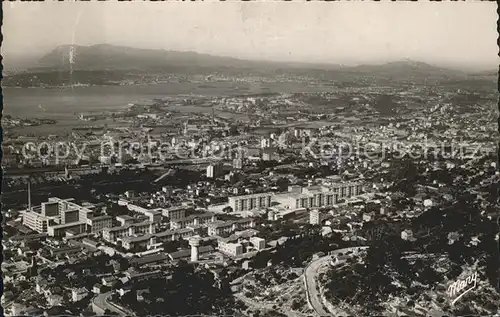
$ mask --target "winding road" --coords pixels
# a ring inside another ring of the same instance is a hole
[[[323,303],[319,290],[319,286],[316,279],[320,269],[326,266],[333,256],[351,251],[357,251],[365,249],[369,247],[352,247],[332,251],[329,255],[322,257],[310,263],[306,268],[304,273],[304,277],[306,286],[306,295],[308,302],[316,313],[321,316],[330,316],[331,314],[326,308]],[[343,263],[342,259],[339,263]]]
[[[110,303],[109,300],[112,294],[112,292],[108,292],[100,294],[99,294],[92,299],[92,304],[102,309],[103,311],[107,309],[121,316],[127,316],[134,315]]]

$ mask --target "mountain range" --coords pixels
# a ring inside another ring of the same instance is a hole
[[[461,80],[471,78],[471,74],[457,70],[444,68],[410,60],[392,62],[380,65],[369,65],[347,66],[336,64],[330,64],[287,62],[247,60],[230,57],[215,56],[193,52],[185,52],[156,49],[143,49],[104,44],[99,44],[90,46],[68,45],[61,45],[40,58],[29,68],[27,72],[58,72],[71,69],[75,71],[123,71],[156,72],[203,73],[218,72],[232,74],[244,72],[256,75],[278,75],[282,74],[304,76],[330,80],[351,80],[361,77],[394,80]],[[472,77],[496,76],[496,71],[491,71],[487,73],[478,73]]]

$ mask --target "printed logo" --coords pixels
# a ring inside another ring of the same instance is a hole
[[[460,279],[451,284],[448,288],[448,294],[452,300],[451,304],[452,306],[462,297],[468,292],[476,287],[477,283],[477,272],[464,279],[465,280],[460,280]]]

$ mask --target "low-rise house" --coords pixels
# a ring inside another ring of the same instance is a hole
[[[169,258],[166,254],[159,253],[159,254],[150,255],[148,256],[144,256],[136,258],[132,258],[129,262],[132,266],[140,266],[150,264],[157,264],[166,262]]]
[[[113,276],[108,276],[110,277],[103,277],[102,280],[102,285],[105,286],[110,287],[114,286],[117,282],[117,278]]]
[[[186,228],[186,227],[194,225],[197,226],[203,226],[213,222],[217,220],[216,216],[214,213],[206,212],[208,213],[199,214],[195,214],[188,216],[184,218],[176,219],[171,220],[170,224],[171,230],[180,229]]]
[[[117,291],[117,293],[121,296],[122,296],[131,291],[132,286],[131,285],[127,285],[127,286],[120,287]]]
[[[76,289],[72,289],[72,300],[73,302],[77,302],[81,300],[87,296],[89,294],[87,289],[85,288],[80,288]]]
[[[46,295],[46,297],[47,301],[50,306],[54,306],[61,305],[63,301],[63,296],[62,296],[58,294],[49,294],[51,295]]]
[[[169,257],[171,261],[177,261],[183,259],[189,259],[191,255],[191,250],[189,249],[183,249],[185,250],[180,250],[169,254]],[[211,246],[203,246],[198,248],[198,253],[200,256],[206,254],[210,253],[214,251],[214,248]]]
[[[48,286],[48,281],[44,279],[40,279],[39,281],[38,279],[35,285],[35,288],[36,292],[40,293],[40,294],[44,293],[46,289]]]
[[[99,294],[103,292],[104,290],[104,288],[102,284],[98,283],[96,283],[93,287],[92,292],[95,294]]]
[[[412,230],[407,229],[401,232],[401,239],[409,241],[413,241],[415,240],[413,234]]]
[[[137,290],[136,297],[137,297],[137,301],[139,302],[144,301],[144,294],[148,294],[150,293],[149,289],[139,289],[141,290]]]

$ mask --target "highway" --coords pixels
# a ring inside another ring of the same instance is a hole
[[[326,266],[331,259],[331,257],[339,254],[340,253],[345,253],[350,251],[361,250],[368,248],[366,247],[352,247],[332,251],[331,254],[320,258],[310,263],[306,268],[304,274],[305,281],[306,287],[306,295],[311,306],[316,313],[321,316],[330,316],[331,314],[326,308],[323,303],[321,299],[321,295],[319,291],[319,286],[316,279],[318,275],[320,269]]]

